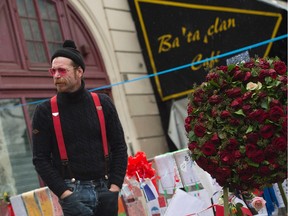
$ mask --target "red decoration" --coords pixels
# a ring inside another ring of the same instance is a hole
[[[152,162],[148,162],[147,158],[145,153],[140,151],[141,152],[137,152],[133,158],[133,156],[129,156],[128,161],[128,165],[127,169],[126,174],[129,178],[136,177],[136,179],[139,183],[140,182],[146,178],[151,178],[155,177],[156,171],[153,167],[152,169]]]

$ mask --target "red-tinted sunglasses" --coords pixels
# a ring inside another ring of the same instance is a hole
[[[48,70],[51,75],[54,76],[55,76],[55,75],[58,70],[59,75],[62,76],[66,75],[66,73],[70,70],[68,69],[63,68],[59,67],[61,68],[51,68]],[[72,68],[76,68],[78,67],[74,67]]]

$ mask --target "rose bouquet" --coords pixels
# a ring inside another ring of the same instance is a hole
[[[222,66],[217,67],[210,70],[206,77],[206,81],[199,86],[195,86],[195,91],[189,95],[189,101],[187,109],[188,115],[185,120],[185,127],[189,141],[188,149],[190,149],[192,158],[197,164],[211,175],[222,187],[237,189],[243,191],[259,188],[259,189],[277,182],[282,182],[287,176],[287,68],[284,62],[277,58],[254,58],[247,62],[242,62],[234,65]]]

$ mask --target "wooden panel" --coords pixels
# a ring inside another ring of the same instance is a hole
[[[155,98],[155,96],[153,95],[137,95],[133,96],[127,96],[128,103],[130,111],[131,116],[133,117],[137,116],[150,115],[158,115],[159,113],[159,112]]]
[[[143,56],[141,53],[130,53],[122,52],[118,52],[116,53],[120,69],[121,72],[128,72],[139,73],[147,73],[147,72]]]
[[[134,117],[133,119],[136,130],[139,138],[146,138],[150,137],[159,136],[163,135],[163,130],[161,124],[160,117],[155,115],[156,116],[148,116]]]
[[[108,9],[106,11],[108,22],[110,29],[117,30],[132,31],[136,31],[135,26],[130,13],[125,11],[121,11]]]
[[[141,150],[139,151],[143,151],[145,152],[148,159],[153,159],[155,156],[163,154],[168,152],[168,149],[165,137],[163,136],[158,136],[160,137],[156,137],[150,138],[140,139],[139,142]]]
[[[115,50],[116,51],[137,52],[139,52],[141,51],[138,39],[136,33],[129,32],[111,31],[112,39],[114,44]]]
[[[154,94],[150,81],[148,78],[144,78],[146,77],[146,74],[141,75],[137,75],[127,74],[124,76],[128,79],[126,80],[136,80],[129,83],[124,84],[124,87],[127,94]]]

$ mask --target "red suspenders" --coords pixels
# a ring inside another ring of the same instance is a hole
[[[68,158],[64,141],[62,130],[59,113],[57,101],[57,97],[56,95],[51,98],[50,102],[51,104],[52,116],[54,127],[56,137],[61,160],[64,166],[68,166]],[[105,178],[108,179],[108,164],[109,156],[107,140],[106,131],[105,120],[103,111],[99,98],[97,94],[91,92],[92,97],[96,108],[100,124],[101,133],[105,162]]]

